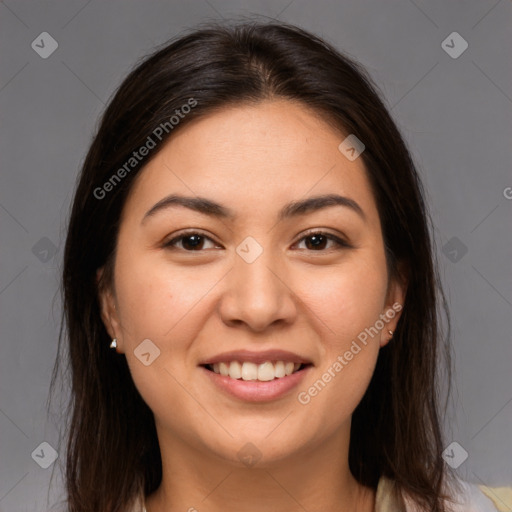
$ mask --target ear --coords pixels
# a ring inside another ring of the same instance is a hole
[[[385,325],[381,332],[380,346],[382,347],[386,345],[390,342],[396,330],[398,322],[403,310],[407,290],[408,280],[408,274],[407,270],[403,265],[399,265],[399,271],[397,276],[390,279],[386,299],[385,306],[380,318],[382,319]],[[391,330],[393,334],[389,334]]]
[[[98,297],[101,317],[105,327],[109,335],[112,339],[117,338],[117,346],[116,350],[118,353],[122,353],[122,332],[117,309],[115,296],[110,283],[103,283],[102,279],[104,272],[104,266],[103,268],[98,269],[96,275],[96,281],[98,292]]]

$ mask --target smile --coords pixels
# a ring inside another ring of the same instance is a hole
[[[268,402],[288,395],[303,382],[310,370],[314,368],[313,364],[296,363],[280,361],[267,361],[259,364],[248,362],[230,361],[231,362],[206,364],[198,366],[215,389],[228,396],[246,402]]]

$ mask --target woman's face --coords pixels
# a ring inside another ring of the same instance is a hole
[[[310,452],[329,440],[347,441],[352,413],[368,387],[380,349],[388,341],[398,319],[404,291],[388,277],[379,215],[361,157],[349,161],[338,148],[344,137],[307,108],[294,102],[279,100],[228,108],[190,123],[174,135],[139,175],[124,206],[119,234],[112,293],[102,294],[102,313],[107,328],[125,354],[136,387],[153,412],[161,442],[239,462],[261,457],[260,464]],[[171,196],[187,198],[188,206],[165,199]],[[330,202],[310,200],[332,195]],[[285,374],[300,365],[304,365],[293,375]]]

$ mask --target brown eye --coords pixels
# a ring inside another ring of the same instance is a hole
[[[334,235],[322,232],[312,232],[302,238],[299,242],[306,241],[306,250],[317,251],[321,251],[325,250],[329,242],[334,243],[334,248],[337,249],[351,247],[346,242],[339,238]],[[328,248],[333,248],[332,246]]]
[[[188,252],[200,251],[206,248],[204,246],[207,241],[213,242],[210,238],[199,233],[195,232],[189,232],[173,239],[165,244],[164,247],[173,249],[174,248],[184,250]],[[181,248],[178,244],[181,243]]]

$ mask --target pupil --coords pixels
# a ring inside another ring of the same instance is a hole
[[[198,247],[201,243],[201,236],[197,235],[188,235],[184,240],[186,245],[190,246],[194,248]],[[195,239],[195,243],[193,240],[191,244],[190,241],[191,240],[192,240]]]
[[[323,235],[313,235],[308,238],[313,241],[313,247],[318,248],[323,245],[326,239]]]

